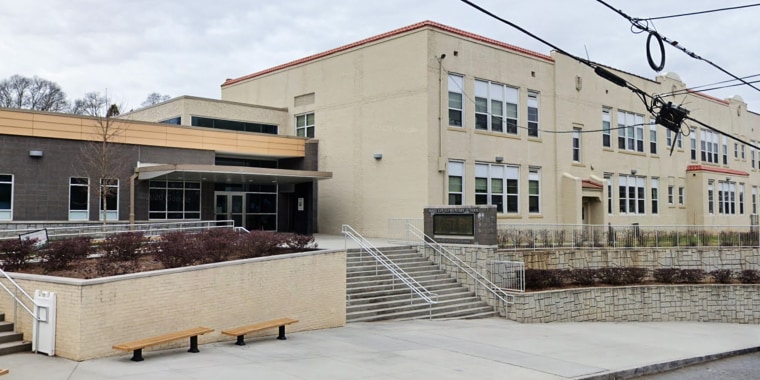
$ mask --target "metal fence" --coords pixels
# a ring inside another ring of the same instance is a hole
[[[224,221],[188,221],[158,222],[127,224],[112,223],[104,224],[92,224],[72,226],[67,226],[43,228],[33,228],[0,230],[0,240],[11,239],[17,239],[24,236],[33,236],[37,232],[44,232],[45,238],[53,239],[80,236],[89,236],[95,238],[103,238],[108,235],[123,232],[141,232],[148,236],[153,236],[172,231],[200,231],[215,228],[234,228],[234,222],[230,220]]]
[[[525,266],[524,262],[512,261],[494,261],[490,263],[489,270],[490,271],[489,276],[492,282],[498,287],[507,291],[512,291],[525,292]]]

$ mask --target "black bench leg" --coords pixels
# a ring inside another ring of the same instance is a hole
[[[144,360],[142,354],[142,349],[137,349],[133,351],[133,356],[130,361],[134,361],[139,362]]]
[[[285,340],[287,339],[285,335],[285,326],[283,325],[281,326],[279,326],[279,334],[277,338],[279,340]]]
[[[244,335],[239,335],[238,337],[237,335],[237,340],[235,344],[241,346],[247,345],[246,344],[244,340]]]
[[[187,351],[193,353],[197,353],[199,352],[198,345],[198,338],[197,336],[194,336],[190,337],[190,349]]]

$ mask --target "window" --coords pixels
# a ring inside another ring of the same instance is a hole
[[[701,160],[704,161],[717,164],[719,161],[718,138],[718,134],[711,131],[701,130],[700,140],[701,154]]]
[[[738,151],[739,153],[738,143],[734,143],[734,151],[735,159],[738,159],[738,153],[739,155]]]
[[[200,182],[169,181],[155,180],[149,181],[149,219],[200,219],[200,212],[201,186]]]
[[[757,214],[758,210],[757,205],[757,198],[758,190],[757,186],[753,186],[752,189],[752,214]]]
[[[464,167],[464,163],[460,161],[448,161],[448,205],[463,205],[463,187]]]
[[[727,138],[726,136],[722,136],[723,154],[723,165],[728,165],[728,147]]]
[[[448,77],[448,107],[449,125],[452,126],[463,127],[463,89],[464,89],[462,76],[450,74]]]
[[[573,128],[572,141],[572,157],[574,162],[581,162],[581,139],[580,141],[581,133],[581,128]]]
[[[741,145],[741,159],[744,160],[745,158],[745,145]]]
[[[603,108],[602,113],[602,130],[603,130],[602,134],[603,138],[603,147],[611,147],[611,123],[610,108]]]
[[[657,126],[654,124],[650,124],[650,153],[653,154],[657,154]]]
[[[100,220],[118,220],[118,208],[119,186],[119,179],[101,179],[99,201],[100,206],[99,210]],[[105,194],[105,208],[103,202],[103,197]]]
[[[682,206],[685,204],[685,188],[683,187],[679,187],[678,190],[678,195],[679,205]]]
[[[527,106],[528,130],[528,136],[533,137],[538,137],[539,115],[538,111],[539,107],[538,93],[530,91],[528,94]]]
[[[682,136],[684,136],[680,133],[678,133],[676,137],[676,145],[678,149],[682,149]]]
[[[674,203],[674,188],[671,184],[671,186],[668,186],[668,204],[672,206]]]
[[[69,196],[69,220],[76,221],[89,220],[89,178],[74,177],[70,177]]]
[[[673,133],[670,129],[666,129],[666,144],[668,147],[669,148],[672,146],[673,142]]]
[[[181,117],[174,117],[176,118],[172,118],[161,121],[158,122],[164,124],[180,125],[181,123]]]
[[[736,214],[736,206],[735,202],[736,198],[736,186],[734,182],[724,181],[718,181],[718,212],[725,215]]]
[[[752,169],[755,169],[755,150],[752,148],[750,148],[751,165]]]
[[[14,176],[10,174],[0,174],[0,220],[12,220],[13,202],[13,190]]]
[[[475,169],[475,202],[477,205],[488,204],[497,206],[497,212],[504,213],[516,213],[519,211],[518,206],[518,186],[519,170],[518,166],[489,164],[476,164]]]
[[[529,187],[529,213],[540,213],[540,169],[536,168],[530,168],[529,171],[529,179],[528,183]]]
[[[645,178],[632,176],[620,175],[619,178],[619,209],[621,214],[645,214]]]
[[[744,185],[743,183],[739,183],[738,187],[739,195],[738,199],[739,201],[739,214],[744,215]]]
[[[605,176],[607,183],[607,210],[609,215],[613,215],[613,185],[612,174],[606,173],[605,172]]]
[[[643,124],[643,116],[623,111],[618,111],[618,129],[619,127],[618,148],[620,149],[640,152],[644,152],[644,141],[643,137],[644,133]]]
[[[696,133],[693,129],[690,133],[690,156],[691,160],[697,160],[697,150]],[[704,147],[704,139],[702,142]],[[704,149],[703,150],[703,155],[704,153]]]
[[[708,213],[710,214],[714,214],[714,184],[713,180],[709,180],[708,183],[708,195],[707,199],[708,205]]]
[[[517,134],[517,107],[518,89],[505,86],[501,84],[480,80],[475,80],[475,105],[476,129],[497,132],[505,132],[511,134]]]
[[[305,114],[296,116],[296,135],[301,137],[315,138],[315,118],[314,113]]]
[[[211,128],[228,130],[259,133],[274,134],[278,134],[278,126],[266,124],[217,119],[204,117],[191,116],[191,125],[194,126]]]
[[[651,204],[652,214],[658,214],[659,210],[659,178],[652,178],[651,183]]]

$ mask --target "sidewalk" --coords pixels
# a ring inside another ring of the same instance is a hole
[[[28,353],[14,354],[0,357],[0,366],[12,371],[2,379],[88,380],[93,379],[247,379],[253,378],[294,380],[311,379],[540,379],[611,378],[610,374],[651,366],[668,368],[711,355],[755,349],[760,345],[760,325],[684,323],[584,323],[520,324],[499,318],[477,320],[378,322],[349,324],[344,328],[288,333],[288,341],[279,341],[271,337],[247,340],[247,346],[237,346],[230,342],[202,345],[198,354],[185,353],[186,349],[144,352],[145,362],[130,362],[130,354],[81,362]]]

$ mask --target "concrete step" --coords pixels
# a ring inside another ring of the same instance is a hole
[[[369,283],[380,285],[381,284],[392,284],[399,281],[395,276],[389,273],[375,276],[351,277],[346,279],[348,287],[360,287]],[[419,283],[423,283],[429,280],[435,280],[443,278],[451,278],[446,272],[439,269],[437,269],[424,272],[415,273],[412,277]]]
[[[414,253],[413,255],[401,257],[387,257],[387,259],[395,263],[399,266],[409,263],[419,262],[424,261],[429,261],[418,254]],[[353,269],[357,267],[373,266],[378,262],[372,257],[365,257],[361,259],[347,260],[347,269]]]
[[[16,341],[22,341],[23,339],[23,333],[19,332],[18,333],[11,331],[7,331],[5,332],[0,332],[0,343],[6,343]]]
[[[358,305],[383,302],[401,299],[410,300],[412,297],[410,290],[406,289],[398,289],[382,292],[377,292],[380,294],[373,295],[369,293],[356,295],[353,295],[347,299],[347,305]],[[438,288],[431,292],[436,294],[440,297],[455,294],[472,294],[468,290],[456,284],[452,284],[452,286]]]
[[[0,323],[0,332],[4,332],[13,331],[14,327],[14,324],[11,322],[7,322],[3,321],[1,322]]]
[[[396,286],[383,284],[378,285],[376,284],[365,284],[364,286],[347,288],[346,292],[353,297],[364,294],[381,293],[374,296],[380,295],[384,292],[390,292],[397,291],[408,292],[411,290],[404,284],[399,282]],[[434,292],[438,289],[452,287],[458,287],[456,280],[452,278],[441,278],[443,279],[432,280],[421,285],[429,291]]]
[[[370,276],[378,274],[386,274],[390,273],[388,269],[381,265],[369,265],[371,266],[366,266],[351,268],[347,268],[347,278],[353,277]],[[433,268],[440,268],[435,264],[428,261],[422,261],[417,263],[401,266],[397,266],[405,272],[412,273],[419,271],[429,270]]]
[[[0,343],[0,355],[5,355],[13,353],[31,351],[32,347],[32,343],[30,342],[17,341],[15,342]]]
[[[432,309],[425,303],[381,310],[366,311],[347,314],[346,316],[347,322],[412,319],[424,319],[428,318],[439,319],[464,318],[477,315],[490,316],[496,315],[494,309],[478,299],[465,302],[442,302],[432,306]]]
[[[378,297],[370,299],[359,299],[361,300],[352,299],[347,308],[347,313],[382,309],[398,307],[418,303],[424,302],[417,296],[412,297],[410,294],[391,297]],[[446,302],[451,301],[472,299],[475,295],[471,292],[463,291],[453,291],[446,294],[438,294],[436,300],[440,302]]]

